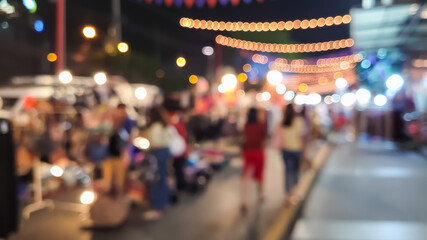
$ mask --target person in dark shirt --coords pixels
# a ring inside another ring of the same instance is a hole
[[[242,203],[241,208],[243,212],[246,211],[246,202],[248,185],[251,178],[254,178],[258,185],[258,198],[261,202],[263,199],[263,188],[262,184],[263,182],[264,160],[264,141],[266,137],[266,124],[259,121],[258,118],[258,112],[256,108],[251,108],[248,113],[248,118],[247,122],[244,127],[244,138],[243,155],[244,161],[243,174],[241,182]]]

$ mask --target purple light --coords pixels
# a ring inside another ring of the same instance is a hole
[[[219,0],[220,4],[223,6],[227,5],[229,1],[227,0]]]
[[[176,0],[174,1],[175,3],[176,8],[177,7],[181,7],[183,4],[184,0]]]
[[[195,3],[198,8],[202,8],[204,6],[205,2],[205,0],[196,0],[196,2]]]

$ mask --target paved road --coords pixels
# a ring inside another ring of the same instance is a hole
[[[412,152],[403,152],[396,149],[390,144],[347,144],[336,147],[320,176],[307,203],[301,219],[296,224],[291,239],[296,240],[416,240],[427,239],[427,161],[422,156]]]
[[[56,210],[52,212],[45,210],[35,213],[29,221],[23,221],[20,233],[12,237],[11,240],[24,240],[28,239],[35,240],[114,240],[118,239],[135,240],[164,240],[168,239],[181,240],[197,240],[201,239],[208,240],[224,240],[231,239],[235,240],[260,239],[275,220],[283,201],[283,164],[278,152],[270,150],[267,153],[267,161],[265,177],[266,201],[261,205],[256,205],[255,186],[252,186],[251,193],[250,210],[245,218],[239,214],[239,189],[241,169],[241,160],[237,159],[233,160],[229,168],[215,176],[204,193],[196,195],[187,196],[176,206],[170,207],[165,218],[156,222],[145,222],[141,220],[141,210],[133,209],[126,224],[122,228],[106,231],[88,231],[79,229],[79,220],[77,214]]]

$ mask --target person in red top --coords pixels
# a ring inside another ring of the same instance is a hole
[[[265,123],[259,121],[258,116],[258,110],[254,108],[251,108],[248,113],[248,118],[247,122],[244,127],[244,140],[243,153],[244,163],[242,180],[241,184],[242,198],[242,204],[241,208],[243,212],[246,211],[246,195],[249,181],[253,177],[258,185],[258,197],[261,202],[263,199],[263,188],[262,184],[263,180],[264,162],[264,141],[266,137],[267,131]]]

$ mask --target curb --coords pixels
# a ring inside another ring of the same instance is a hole
[[[269,229],[262,239],[265,240],[270,240],[289,239],[291,235],[294,226],[300,215],[306,200],[322,168],[331,150],[331,148],[326,142],[318,151],[313,159],[311,168],[302,175],[297,187],[297,191],[302,197],[302,201],[294,205],[282,208],[277,218],[273,224]]]

